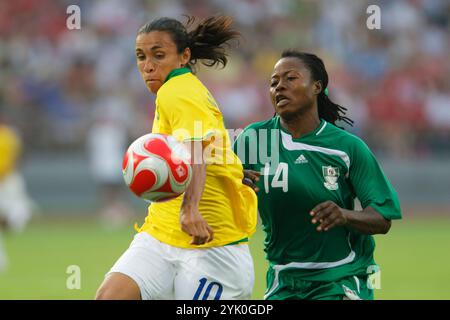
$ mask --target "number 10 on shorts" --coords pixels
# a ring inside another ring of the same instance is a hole
[[[202,277],[199,281],[199,286],[197,290],[194,295],[193,300],[208,300],[208,298],[211,294],[211,292],[215,292],[214,300],[220,300],[221,294],[222,296],[223,287],[220,283],[216,282],[211,282],[207,284],[207,279]]]

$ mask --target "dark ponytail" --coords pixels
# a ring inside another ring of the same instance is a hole
[[[336,121],[342,121],[352,126],[354,121],[349,118],[345,116],[347,108],[337,104],[331,101],[327,95],[322,90],[318,96],[318,107],[319,117],[320,117],[329,122],[335,124]]]
[[[186,66],[194,71],[194,67],[198,61],[209,67],[219,65],[226,66],[228,60],[225,48],[229,41],[240,36],[240,33],[231,28],[232,22],[232,18],[227,16],[216,16],[205,19],[199,22],[192,30],[188,31],[195,24],[195,18],[192,16],[187,16],[187,21],[184,25],[177,20],[170,18],[160,18],[146,24],[139,29],[138,34],[147,33],[154,31],[163,31],[169,33],[177,47],[178,53],[182,53],[188,46],[191,51],[191,58]]]
[[[300,59],[311,72],[311,76],[314,81],[321,81],[322,85],[322,89],[317,98],[318,109],[319,117],[335,125],[337,121],[342,121],[352,126],[354,121],[345,116],[347,109],[344,107],[335,103],[330,100],[327,93],[328,79],[328,75],[323,62],[320,58],[313,54],[291,50],[286,50],[282,53],[281,58],[292,57]]]

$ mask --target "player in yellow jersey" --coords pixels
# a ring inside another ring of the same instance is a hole
[[[32,210],[32,202],[29,197],[25,186],[25,182],[20,172],[17,168],[17,163],[20,155],[21,147],[21,142],[17,133],[12,127],[2,122],[0,114],[0,236],[3,230],[17,232],[22,231],[31,216]],[[5,252],[2,247],[1,238],[0,239],[0,271],[6,270],[8,264],[8,260]]]
[[[190,145],[193,160],[193,177],[189,186],[184,194],[168,202],[151,204],[146,220],[128,249],[113,266],[97,293],[97,299],[247,299],[251,297],[254,280],[253,262],[247,244],[249,236],[255,231],[257,212],[257,199],[252,189],[242,184],[242,164],[232,151],[221,113],[211,93],[193,73],[193,67],[199,61],[207,66],[226,65],[225,44],[240,34],[231,29],[231,18],[220,16],[205,19],[190,31],[186,30],[193,25],[194,19],[190,17],[186,25],[169,18],[161,18],[146,24],[139,30],[136,40],[136,54],[138,68],[147,87],[156,97],[156,108],[152,132],[172,135]]]

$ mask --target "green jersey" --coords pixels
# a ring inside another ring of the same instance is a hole
[[[283,270],[294,271],[305,280],[320,281],[332,281],[355,275],[367,276],[368,268],[372,270],[375,265],[373,254],[375,244],[372,236],[363,234],[343,226],[333,228],[326,232],[318,232],[309,213],[319,203],[330,200],[342,208],[353,210],[355,197],[359,199],[363,208],[370,206],[387,219],[400,219],[401,215],[398,198],[371,151],[361,139],[323,120],[314,131],[299,138],[293,138],[280,124],[280,117],[276,116],[270,120],[249,125],[238,137],[234,144],[234,151],[242,161],[244,168],[259,171],[261,175],[258,184],[258,207],[264,230],[266,234],[265,245],[266,256],[275,274],[275,282],[279,272]]]

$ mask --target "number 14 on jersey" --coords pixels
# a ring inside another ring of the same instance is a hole
[[[288,164],[283,162],[280,162],[277,167],[274,175],[270,184],[271,188],[282,188],[283,192],[288,192]],[[264,169],[264,184],[265,192],[269,194],[269,182],[270,164],[266,162]]]

